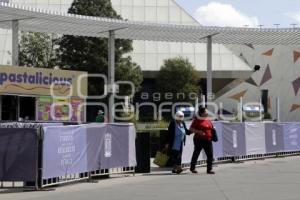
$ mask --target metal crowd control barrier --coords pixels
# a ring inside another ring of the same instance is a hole
[[[81,173],[69,173],[66,175],[48,178],[43,178],[43,171],[44,169],[43,162],[46,158],[43,158],[43,146],[45,143],[45,135],[43,132],[42,126],[30,127],[22,128],[19,123],[16,129],[10,125],[6,128],[0,125],[0,149],[0,153],[12,153],[9,148],[22,144],[22,147],[26,147],[23,153],[29,153],[34,162],[22,162],[22,160],[17,160],[22,164],[33,164],[24,166],[25,172],[28,169],[32,169],[30,177],[23,176],[28,174],[22,174],[15,173],[20,176],[15,178],[15,174],[5,174],[0,170],[0,187],[4,188],[19,187],[29,187],[35,189],[39,189],[51,186],[73,182],[90,180],[94,177],[115,174],[123,174],[130,173],[134,174],[134,167],[127,167],[111,168],[103,167],[103,169],[99,168],[99,170],[93,170]],[[265,139],[265,144],[271,143],[274,146],[281,144],[282,150],[271,152],[268,153],[270,146],[265,149],[266,153],[253,153],[249,155],[227,155],[228,149],[226,149],[226,153],[223,148],[222,150],[224,154],[219,154],[220,156],[216,158],[215,163],[243,161],[258,159],[272,158],[288,156],[295,156],[300,155],[300,148],[298,148],[299,143],[297,142],[300,137],[295,137],[295,135],[300,135],[300,124],[288,124],[278,125],[281,131],[276,132],[272,131],[275,130],[277,125],[275,124],[267,124],[266,127],[270,126],[274,126],[270,132],[273,137],[275,132],[279,137],[273,138],[273,141],[267,141],[267,137]],[[234,124],[233,128],[227,130],[227,137],[229,137],[228,132],[230,133],[235,131],[236,126],[240,128],[240,124]],[[201,160],[196,164],[200,165],[204,165],[207,161]],[[26,131],[28,138],[25,137],[20,137],[22,132],[23,136]],[[249,141],[248,145],[249,149],[243,152],[247,153],[251,148]],[[241,131],[245,135],[249,134],[244,129]],[[182,167],[189,167],[188,161]],[[9,135],[10,142],[6,141],[8,133]],[[6,164],[0,162],[0,166],[4,166]],[[191,148],[190,151],[194,150],[193,147],[190,143]],[[22,159],[22,157],[15,157],[15,159]],[[249,131],[255,135],[258,133]],[[15,147],[14,151],[20,150]],[[256,142],[256,140],[252,140],[252,143]],[[233,126],[229,124],[224,126]],[[262,144],[264,144],[264,142],[258,141]],[[7,147],[8,142],[11,145]],[[2,162],[4,162],[4,159],[0,160]],[[16,138],[13,141],[12,138]],[[266,132],[264,134],[267,136]]]
[[[42,179],[40,183],[40,188],[44,188],[52,186],[70,183],[74,182],[87,181],[91,181],[94,177],[98,177],[110,175],[119,174],[130,174],[135,175],[135,172],[134,167],[124,167],[126,168],[121,168],[103,169],[94,171],[83,173],[70,174],[65,176],[52,178],[48,179]]]
[[[0,189],[17,188],[25,188],[37,190],[52,186],[63,184],[82,181],[89,181],[95,177],[103,176],[107,176],[115,174],[135,174],[135,166],[128,167],[124,164],[127,167],[108,168],[91,171],[80,173],[72,173],[62,176],[47,178],[43,178],[43,172],[44,168],[43,163],[43,154],[44,136],[43,127],[39,124],[34,125],[33,123],[29,124],[23,123],[9,123],[8,128],[6,128],[0,124],[0,126],[6,130],[1,132],[2,129],[0,127],[0,136],[4,136],[5,131],[9,132],[5,135],[10,134],[14,134],[14,132],[22,133],[25,130],[29,130],[32,132],[36,132],[36,145],[30,150],[34,150],[35,156],[34,163],[35,169],[34,176],[34,180],[24,180],[20,179],[12,181],[7,181],[7,175],[5,175],[5,170],[2,174],[0,166]],[[20,138],[17,138],[15,145],[10,142],[11,146],[16,146],[20,145]],[[29,126],[32,128],[21,128],[23,127],[27,127]],[[3,167],[5,163],[0,163]],[[0,153],[2,153],[1,150],[4,150],[0,148]],[[18,128],[13,129],[13,126]],[[4,162],[3,159],[0,161]]]
[[[239,123],[217,122],[213,122],[217,131],[219,139],[219,143],[214,143],[214,151],[215,163],[234,162],[272,158],[288,156],[295,156],[300,155],[300,123],[274,123],[270,122],[264,123]],[[189,167],[189,165],[194,146],[192,137],[187,137],[187,141],[183,153],[183,167]],[[206,163],[205,158],[200,156],[197,164],[200,166]]]
[[[41,178],[40,184],[40,188],[43,188],[51,186],[69,183],[81,181],[90,181],[94,178],[97,177],[108,176],[116,174],[133,174],[134,176],[135,171],[135,167],[133,166],[129,166],[129,168],[124,162],[124,167],[107,167],[80,173],[73,173],[62,176],[51,178]],[[106,130],[112,134],[113,134],[115,128],[117,132],[121,131],[122,125],[118,124],[108,124],[102,126],[111,126],[114,128],[109,128]],[[71,132],[81,130],[79,126],[70,126]],[[82,129],[87,131],[90,127],[91,128],[95,128],[96,125],[91,125],[91,127],[87,125]],[[93,133],[94,135],[91,140],[97,140],[100,138],[98,137],[94,138],[95,135],[93,131],[89,133],[92,137]],[[123,133],[117,133],[115,134],[118,134],[121,138]],[[43,171],[43,163],[41,163],[41,171]],[[120,145],[123,144],[119,141],[116,145]],[[114,146],[113,142],[109,145]],[[42,152],[40,154],[42,155],[46,152]],[[100,145],[96,144],[97,148]],[[125,140],[125,143],[129,142]],[[126,149],[121,149],[122,151]],[[129,162],[128,160],[129,164],[130,165],[130,160]],[[127,130],[126,128],[125,126],[125,130]],[[130,132],[129,128],[128,131]],[[126,137],[124,134],[123,136]],[[43,146],[45,143],[44,141]],[[53,128],[55,127],[50,127]]]
[[[6,149],[0,148],[1,155],[2,159],[1,158],[2,163],[1,164],[2,168],[0,170],[0,188],[29,188],[37,190],[39,187],[38,182],[39,184],[39,151],[38,151],[41,139],[41,129],[32,127],[28,128],[27,124],[25,129],[20,126],[16,128],[6,128],[2,124],[0,130],[1,142],[9,143],[9,147]],[[9,157],[12,156],[13,161],[17,163],[18,167],[8,169],[8,165],[12,164],[9,160],[5,159],[3,154],[8,154],[5,156]],[[7,148],[2,143],[0,146]],[[21,145],[22,143],[23,147],[21,148],[17,145]],[[5,139],[5,134],[8,136]],[[19,172],[22,171],[23,173]]]

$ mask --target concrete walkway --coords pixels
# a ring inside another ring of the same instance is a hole
[[[3,200],[91,200],[181,200],[262,200],[300,200],[300,157],[288,157],[286,158],[281,158],[258,161],[251,161],[240,164],[223,164],[215,167],[216,175],[209,175],[205,174],[205,168],[198,168],[199,174],[194,175],[187,171],[180,175],[172,175],[167,171],[160,171],[147,175],[140,175],[125,177],[116,177],[105,180],[101,180],[97,183],[79,183],[71,185],[57,187],[52,191],[30,192],[21,192],[10,190],[0,190],[0,199]]]

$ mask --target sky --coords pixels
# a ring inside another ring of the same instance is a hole
[[[246,26],[253,27],[257,27],[260,25],[264,25],[264,28],[277,27],[273,24],[280,24],[279,27],[284,28],[293,26],[290,24],[297,24],[296,27],[300,27],[300,0],[176,0],[176,2],[203,25],[220,26],[231,26],[242,27]]]

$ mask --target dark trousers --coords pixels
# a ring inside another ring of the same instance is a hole
[[[182,158],[182,149],[180,150],[172,150],[171,154],[172,164],[174,165],[181,166]]]
[[[207,157],[207,170],[208,172],[212,170],[213,156],[213,148],[212,141],[199,140],[195,139],[194,140],[194,150],[192,158],[191,163],[190,169],[192,170],[196,170],[195,169],[199,155],[200,155],[202,149],[204,149],[205,152]]]

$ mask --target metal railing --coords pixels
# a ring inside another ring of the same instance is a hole
[[[76,182],[85,181],[91,181],[95,177],[103,176],[107,176],[115,174],[135,174],[135,167],[131,166],[132,167],[125,167],[105,169],[101,169],[94,171],[87,172],[81,173],[67,174],[64,176],[50,178],[44,179],[43,176],[43,129],[41,125],[36,128],[38,130],[37,143],[37,154],[36,167],[37,165],[36,177],[34,182],[19,181],[0,181],[0,189],[24,188],[37,190],[52,186],[60,185],[65,184]]]
[[[94,177],[98,177],[116,174],[135,174],[135,167],[121,167],[121,168],[101,169],[95,171],[80,173],[66,175],[61,177],[57,177],[48,179],[42,179],[40,184],[40,188],[44,188],[52,186],[66,184],[75,182],[86,181],[91,181]]]

